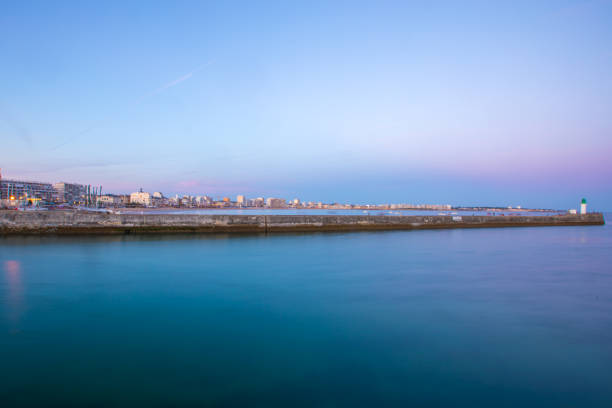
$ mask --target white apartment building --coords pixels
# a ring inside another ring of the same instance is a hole
[[[146,192],[138,191],[140,192],[135,192],[130,195],[130,203],[133,204],[138,204],[142,205],[149,206],[152,204],[152,197],[150,193]]]

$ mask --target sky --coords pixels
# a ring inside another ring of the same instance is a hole
[[[543,208],[576,208],[585,196],[593,209],[612,211],[612,1],[402,1],[206,2],[202,1],[4,2],[0,16],[0,167],[5,178],[102,185],[105,192],[128,193],[139,189],[174,194],[271,196],[308,201],[370,203],[447,203],[457,205],[506,205]]]

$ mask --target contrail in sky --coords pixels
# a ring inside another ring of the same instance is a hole
[[[190,78],[197,72],[212,64],[212,60],[206,63],[201,65],[195,69],[188,73],[174,80],[169,82],[150,92],[144,95],[138,99],[137,103],[141,103],[142,101],[158,94],[162,92],[167,89],[179,84],[184,81]]]
[[[128,106],[135,106],[152,97],[162,92],[187,80],[199,71],[212,64],[213,60],[199,66],[190,72],[159,87],[135,100],[134,103]],[[70,138],[49,150],[52,151],[56,150],[76,140],[81,136],[99,127],[110,119],[109,117],[99,121],[95,124],[87,128],[80,131]]]

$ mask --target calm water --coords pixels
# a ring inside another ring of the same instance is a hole
[[[556,407],[612,407],[612,227],[606,226],[388,232],[338,234],[84,238],[0,239],[0,405],[4,407],[35,406],[241,406]]]

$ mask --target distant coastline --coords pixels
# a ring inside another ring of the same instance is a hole
[[[523,208],[519,209],[513,208],[512,209],[500,207],[456,207],[444,210],[435,210],[416,208],[396,208],[392,209],[382,208],[356,207],[348,209],[344,208],[300,208],[298,209],[290,207],[275,208],[261,207],[169,207],[127,207],[107,208],[123,212],[136,212],[173,211],[208,210],[221,212],[226,210],[255,211],[267,210],[282,211],[302,211],[306,210],[311,211],[327,212],[332,211],[392,211],[420,211],[443,212],[449,213],[454,211],[469,212],[477,211],[478,212],[507,212],[524,213],[535,212],[558,213],[566,213],[566,210],[543,209],[535,209]]]

